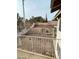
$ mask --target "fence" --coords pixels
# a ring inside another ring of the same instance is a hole
[[[53,39],[56,39],[54,38],[49,38],[45,37],[33,36],[29,36],[21,35],[23,36],[18,36],[17,39],[18,39],[17,42],[17,47],[22,49],[25,50],[37,53],[44,55],[51,56],[51,57],[55,57],[54,47],[53,44]]]

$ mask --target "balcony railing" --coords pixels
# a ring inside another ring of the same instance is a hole
[[[17,47],[22,49],[25,50],[32,52],[38,53],[43,55],[52,56],[50,57],[55,57],[55,55],[53,43],[53,39],[56,39],[54,38],[43,37],[35,36],[29,36],[21,35],[23,36],[18,36],[17,39],[18,39],[17,42]]]

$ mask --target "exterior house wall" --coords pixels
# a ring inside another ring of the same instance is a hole
[[[61,39],[61,31],[59,30],[60,24],[60,19],[61,21],[60,17],[58,20],[57,31],[57,39]]]
[[[30,35],[32,33],[44,34],[52,34],[52,32],[53,28],[43,28],[37,27],[39,28],[34,28],[29,31]]]
[[[54,41],[55,43],[55,54],[57,59],[61,59],[61,50],[60,45],[61,41],[60,40],[56,40]]]
[[[61,22],[60,24],[61,19],[60,18],[58,19],[57,17],[58,22],[57,27],[57,35],[55,43],[55,54],[57,59],[61,59],[61,31],[59,30],[60,26]]]

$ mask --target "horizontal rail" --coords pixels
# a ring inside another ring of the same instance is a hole
[[[47,37],[37,36],[32,36],[26,35],[22,35],[20,36],[16,36],[19,37],[26,37],[37,38],[49,39],[57,39],[52,37],[50,38],[51,37]]]
[[[38,38],[49,39],[57,40],[61,40],[62,39],[58,39],[53,37],[49,38],[51,37],[48,37],[36,36],[24,35],[18,35],[16,36],[20,38],[21,37],[27,37],[36,38],[34,37]]]
[[[18,48],[17,49],[17,50],[22,52],[32,54],[33,56],[33,54],[38,56],[47,58],[52,59],[56,59],[53,57],[51,57],[44,55],[33,52],[32,52],[25,50]]]

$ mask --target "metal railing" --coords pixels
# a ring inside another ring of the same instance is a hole
[[[37,53],[49,56],[54,57],[55,56],[54,52],[53,39],[54,39],[56,38],[51,39],[53,38],[42,37],[36,36],[18,36],[17,39],[18,39],[17,42],[17,47],[22,49],[25,50]]]

